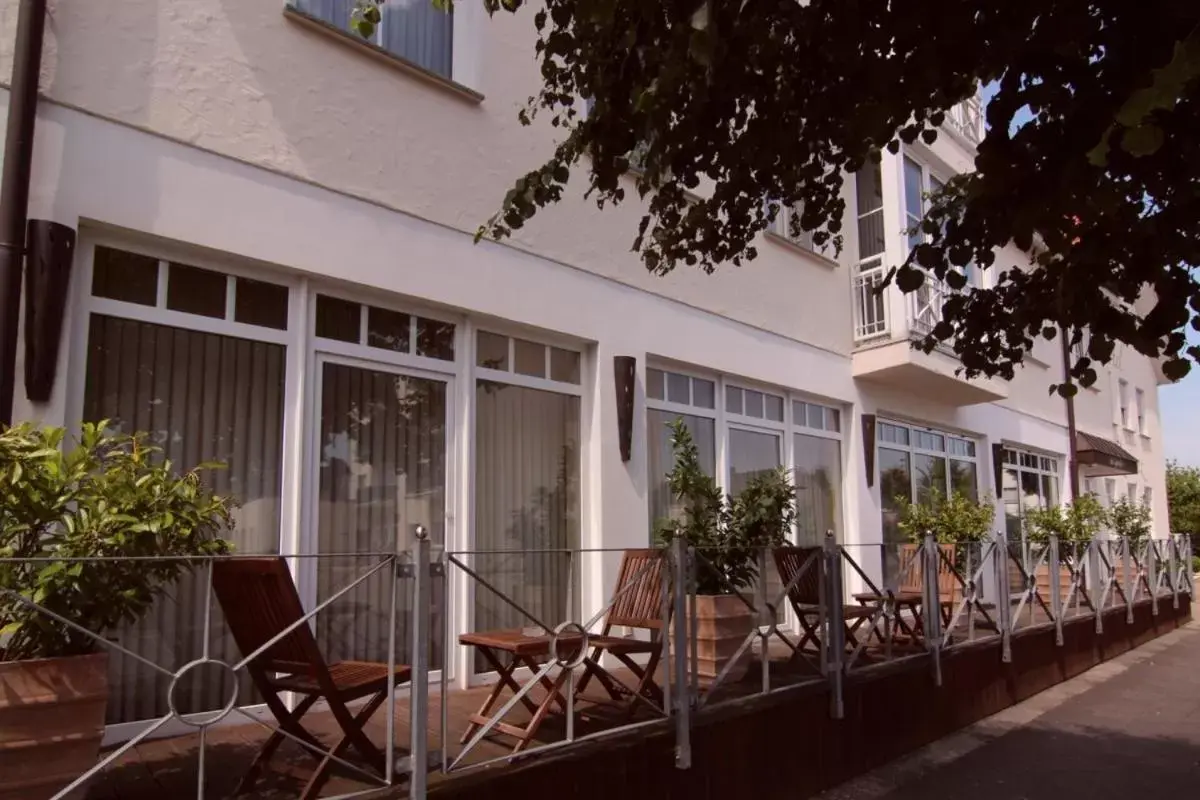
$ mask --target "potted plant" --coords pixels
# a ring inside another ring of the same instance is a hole
[[[1141,561],[1142,567],[1146,568],[1146,556],[1140,552],[1151,532],[1151,511],[1147,505],[1121,498],[1112,504],[1107,513],[1108,526],[1113,535],[1120,537],[1128,548],[1131,556],[1131,568],[1136,575],[1137,568],[1132,565],[1132,559],[1136,558]],[[1119,580],[1124,584],[1126,577],[1123,562],[1119,560],[1113,565]]]
[[[232,548],[220,535],[232,527],[228,503],[202,486],[197,469],[178,476],[156,448],[147,446],[140,437],[114,434],[102,423],[84,425],[76,447],[63,451],[64,430],[23,425],[0,432],[0,797],[48,798],[96,762],[104,725],[107,696],[107,655],[98,639],[55,621],[31,602],[98,635],[144,616],[161,592],[191,566],[185,556],[223,554]],[[176,560],[146,561],[134,557],[164,557]]]
[[[741,596],[759,577],[756,557],[759,547],[783,544],[795,518],[795,491],[785,469],[770,470],[752,478],[736,499],[723,495],[712,478],[701,468],[695,442],[681,419],[670,423],[674,463],[667,482],[676,505],[674,516],[657,523],[657,540],[665,546],[679,536],[698,552],[695,595],[698,674],[711,678],[720,675],[757,624],[756,615]],[[750,652],[747,648],[739,662],[729,667],[728,680],[738,681],[748,668]]]
[[[1082,550],[1107,524],[1108,516],[1095,494],[1084,494],[1066,505],[1027,509],[1023,516],[1024,531],[1029,542],[1042,545],[1048,542],[1052,534],[1057,536],[1059,544],[1059,582],[1061,598],[1065,602],[1070,596],[1072,570],[1080,568],[1073,560],[1082,557]],[[1038,588],[1046,594],[1049,590],[1049,566],[1037,570]]]
[[[949,561],[954,564],[965,583],[974,578],[971,574],[979,565],[971,560],[970,548],[988,535],[994,519],[995,509],[992,499],[988,496],[978,500],[955,490],[948,497],[935,487],[920,502],[914,503],[902,496],[895,499],[900,511],[898,526],[914,546],[920,545],[927,534],[931,534]],[[963,584],[946,569],[939,558],[938,569],[939,596],[946,622],[950,622],[953,606],[963,598]],[[915,562],[907,563],[915,557],[915,553],[901,559],[902,567],[908,567],[907,573],[920,566]]]

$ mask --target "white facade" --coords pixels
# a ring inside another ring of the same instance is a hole
[[[453,83],[439,81],[285,12],[281,0],[127,0],[117,3],[59,1],[52,12],[42,79],[29,216],[76,227],[80,239],[57,381],[50,403],[34,406],[18,389],[16,418],[75,426],[99,377],[96,315],[174,329],[262,343],[273,378],[250,362],[272,412],[240,429],[243,438],[271,422],[279,431],[253,446],[279,453],[263,488],[269,541],[277,524],[280,553],[326,549],[325,471],[335,459],[346,463],[349,503],[374,484],[403,498],[372,525],[422,522],[452,550],[496,545],[503,537],[479,519],[507,520],[502,494],[511,490],[481,458],[534,460],[519,444],[482,434],[484,423],[540,443],[546,419],[564,417],[544,446],[571,460],[572,488],[552,501],[566,506],[562,527],[542,531],[560,546],[622,548],[648,544],[652,483],[647,410],[692,414],[711,423],[713,470],[725,485],[772,449],[785,464],[801,464],[820,448],[818,473],[830,476],[829,451],[840,474],[835,489],[813,488],[813,525],[835,524],[846,544],[880,543],[883,532],[880,458],[865,456],[863,416],[941,430],[971,444],[976,491],[996,495],[994,444],[1053,459],[1061,488],[1069,449],[1063,402],[1046,391],[1063,373],[1057,343],[1042,343],[1013,382],[960,380],[949,357],[910,349],[909,298],[887,294],[887,325],[855,336],[860,242],[852,223],[839,262],[771,236],[754,263],[708,276],[683,269],[666,278],[651,277],[628,250],[642,209],[635,200],[601,212],[574,192],[506,244],[471,243],[475,229],[493,213],[513,179],[543,158],[554,140],[552,128],[519,126],[515,111],[537,85],[531,13],[484,18],[476,3],[460,3],[453,30]],[[393,375],[436,396],[438,445],[421,445],[420,463],[442,462],[422,490],[411,486],[416,468],[382,483],[350,436],[333,436],[321,421],[334,401],[324,394],[339,369]],[[1077,401],[1078,429],[1117,442],[1138,459],[1138,474],[1113,478],[1116,494],[1150,499],[1158,533],[1166,533],[1166,491],[1155,365],[1126,350]],[[882,162],[882,221],[887,264],[905,255],[904,157],[913,157],[935,179],[971,168],[969,139],[949,134]],[[242,322],[238,280],[226,280],[226,303],[210,315],[203,307],[204,274],[172,301],[176,263],[285,287],[282,327]],[[150,257],[159,275],[145,303],[95,296],[97,246]],[[200,377],[128,402],[174,407],[154,429],[168,440],[205,430],[198,393],[211,382]],[[613,357],[638,359],[632,458],[624,463],[619,452]],[[579,572],[584,607],[599,607],[614,576],[615,554]],[[451,358],[421,355],[422,320],[453,325]],[[17,0],[3,0],[0,70],[9,71]],[[372,314],[415,335],[407,347],[380,346]],[[488,398],[493,383],[528,388],[520,409]],[[356,313],[362,329],[337,340],[316,331]],[[337,309],[318,322],[319,294],[383,311]],[[667,374],[695,377],[685,397],[651,385]],[[106,378],[112,398],[141,380],[136,357],[129,373]],[[466,600],[450,604],[457,626],[473,624]],[[179,359],[165,358],[139,368],[162,377]],[[859,215],[852,179],[845,186],[849,214]],[[114,351],[124,346],[118,324],[105,342]],[[240,415],[258,402],[225,400]],[[479,331],[509,337],[504,351]],[[472,670],[466,659],[452,668],[463,677]],[[1120,381],[1129,400],[1122,420]]]

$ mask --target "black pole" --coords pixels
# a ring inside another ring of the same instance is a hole
[[[1079,478],[1077,456],[1075,401],[1074,395],[1069,388],[1065,398],[1069,442],[1068,469],[1068,477],[1071,503],[1079,498]],[[1066,326],[1060,326],[1061,347],[1064,367],[1064,383],[1074,389],[1074,383],[1071,373],[1071,355]]]
[[[0,180],[0,428],[11,425],[15,377],[15,361],[18,338],[18,325],[23,272],[29,189],[46,9],[46,0],[21,0],[14,49],[14,63],[10,92],[2,176]]]

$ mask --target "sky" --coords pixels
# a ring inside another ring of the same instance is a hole
[[[1197,413],[1200,408],[1200,365],[1193,364],[1192,372],[1179,383],[1160,387],[1159,394],[1160,415],[1165,454],[1168,460],[1174,459],[1185,465],[1200,466],[1200,420]],[[1200,345],[1200,335],[1193,331],[1189,333],[1189,344]]]

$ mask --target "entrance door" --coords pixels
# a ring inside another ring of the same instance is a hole
[[[321,357],[319,367],[316,472],[316,547],[320,557],[315,572],[318,603],[347,587],[394,551],[405,552],[411,545],[416,524],[427,528],[435,553],[445,545],[452,394],[449,378],[373,363]],[[316,633],[328,660],[387,661],[392,591],[390,570],[382,569],[317,615]],[[396,589],[395,663],[411,663],[411,585],[405,581]],[[431,669],[441,669],[445,628],[444,589],[439,578],[432,583]]]

